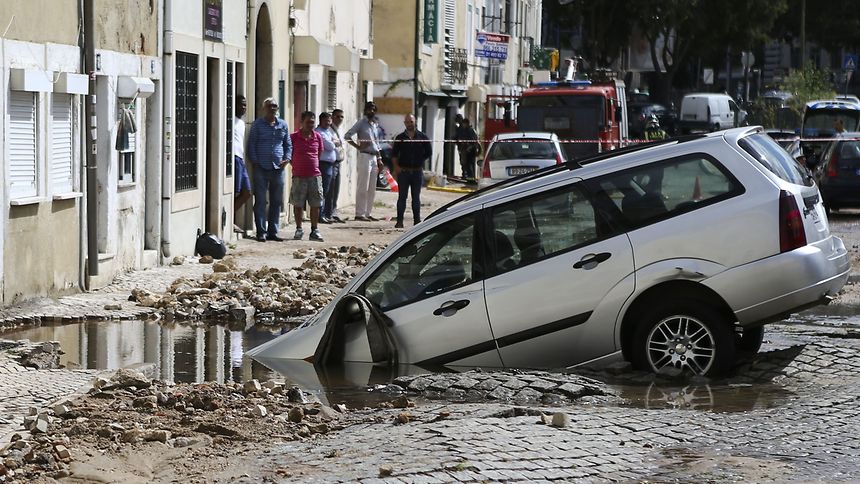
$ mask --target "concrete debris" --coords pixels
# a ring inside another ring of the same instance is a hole
[[[553,414],[551,424],[553,427],[557,427],[562,428],[566,427],[570,424],[570,420],[569,416],[565,413],[561,412],[557,412]]]
[[[258,324],[279,324],[318,313],[357,272],[382,250],[381,246],[372,244],[366,248],[341,246],[318,250],[299,249],[294,252],[294,257],[304,260],[299,268],[284,270],[265,266],[257,270],[240,270],[235,258],[229,256],[213,264],[213,272],[198,280],[180,278],[174,281],[162,295],[142,288],[132,290],[129,299],[143,306],[157,309],[164,320],[184,320],[221,322],[228,321],[244,323],[254,321]]]
[[[59,368],[60,357],[63,353],[60,347],[60,343],[56,341],[32,343],[27,340],[18,341],[4,340],[0,340],[0,344],[6,351],[9,356],[16,360],[23,366],[41,370]]]

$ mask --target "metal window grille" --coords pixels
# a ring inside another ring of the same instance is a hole
[[[329,111],[332,111],[337,108],[337,71],[329,71],[328,74],[327,86],[328,106]]]
[[[225,175],[230,178],[233,174],[233,144],[234,98],[234,62],[227,62],[226,71],[226,90],[227,94],[226,107],[226,152]]]
[[[175,144],[175,181],[176,191],[181,191],[195,189],[198,185],[197,173],[198,167],[198,56],[194,54],[176,52],[176,76],[175,127],[176,131]]]

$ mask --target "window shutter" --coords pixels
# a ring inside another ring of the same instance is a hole
[[[337,71],[328,71],[327,87],[328,103],[328,108],[330,112],[337,108]]]
[[[73,191],[73,150],[72,127],[72,96],[68,94],[54,94],[52,99],[51,120],[51,146],[50,179],[53,194],[67,193]]]
[[[444,25],[443,52],[443,84],[454,84],[455,80],[452,69],[453,65],[454,49],[456,44],[455,39],[456,13],[456,4],[455,0],[445,0],[444,9]]]
[[[37,196],[37,163],[36,124],[36,94],[31,92],[11,91],[9,109],[10,118],[9,123],[9,172],[8,176],[11,199],[29,197]]]

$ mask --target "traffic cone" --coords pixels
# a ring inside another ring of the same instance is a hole
[[[692,196],[692,200],[697,201],[701,200],[702,198],[700,183],[700,181],[698,175],[695,179],[694,187]]]
[[[390,191],[393,192],[398,192],[399,190],[398,184],[390,172],[386,167],[385,170],[386,180]]]

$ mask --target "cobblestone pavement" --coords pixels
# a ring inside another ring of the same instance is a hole
[[[4,352],[0,352],[0,447],[7,443],[15,432],[22,432],[23,418],[30,408],[45,409],[61,400],[68,399],[89,389],[91,381],[98,372],[94,370],[64,370],[60,369],[40,370],[24,367]]]
[[[353,427],[325,440],[279,445],[259,461],[263,469],[289,469],[285,482],[401,482],[562,481],[593,482],[643,480],[663,482],[801,481],[826,482],[853,480],[860,474],[860,443],[856,438],[860,429],[860,363],[858,334],[851,331],[779,325],[769,332],[765,351],[728,381],[710,382],[705,379],[685,382],[680,389],[643,374],[619,386],[623,398],[657,386],[656,397],[646,409],[641,403],[619,404],[617,400],[588,397],[566,406],[521,405],[500,403],[430,403],[406,410],[408,417],[399,416],[396,411],[379,421]],[[566,413],[570,423],[556,427],[540,414]],[[652,386],[630,392],[631,385],[651,380]],[[698,395],[694,405],[684,405],[684,395]],[[437,391],[445,385],[436,381]]]

